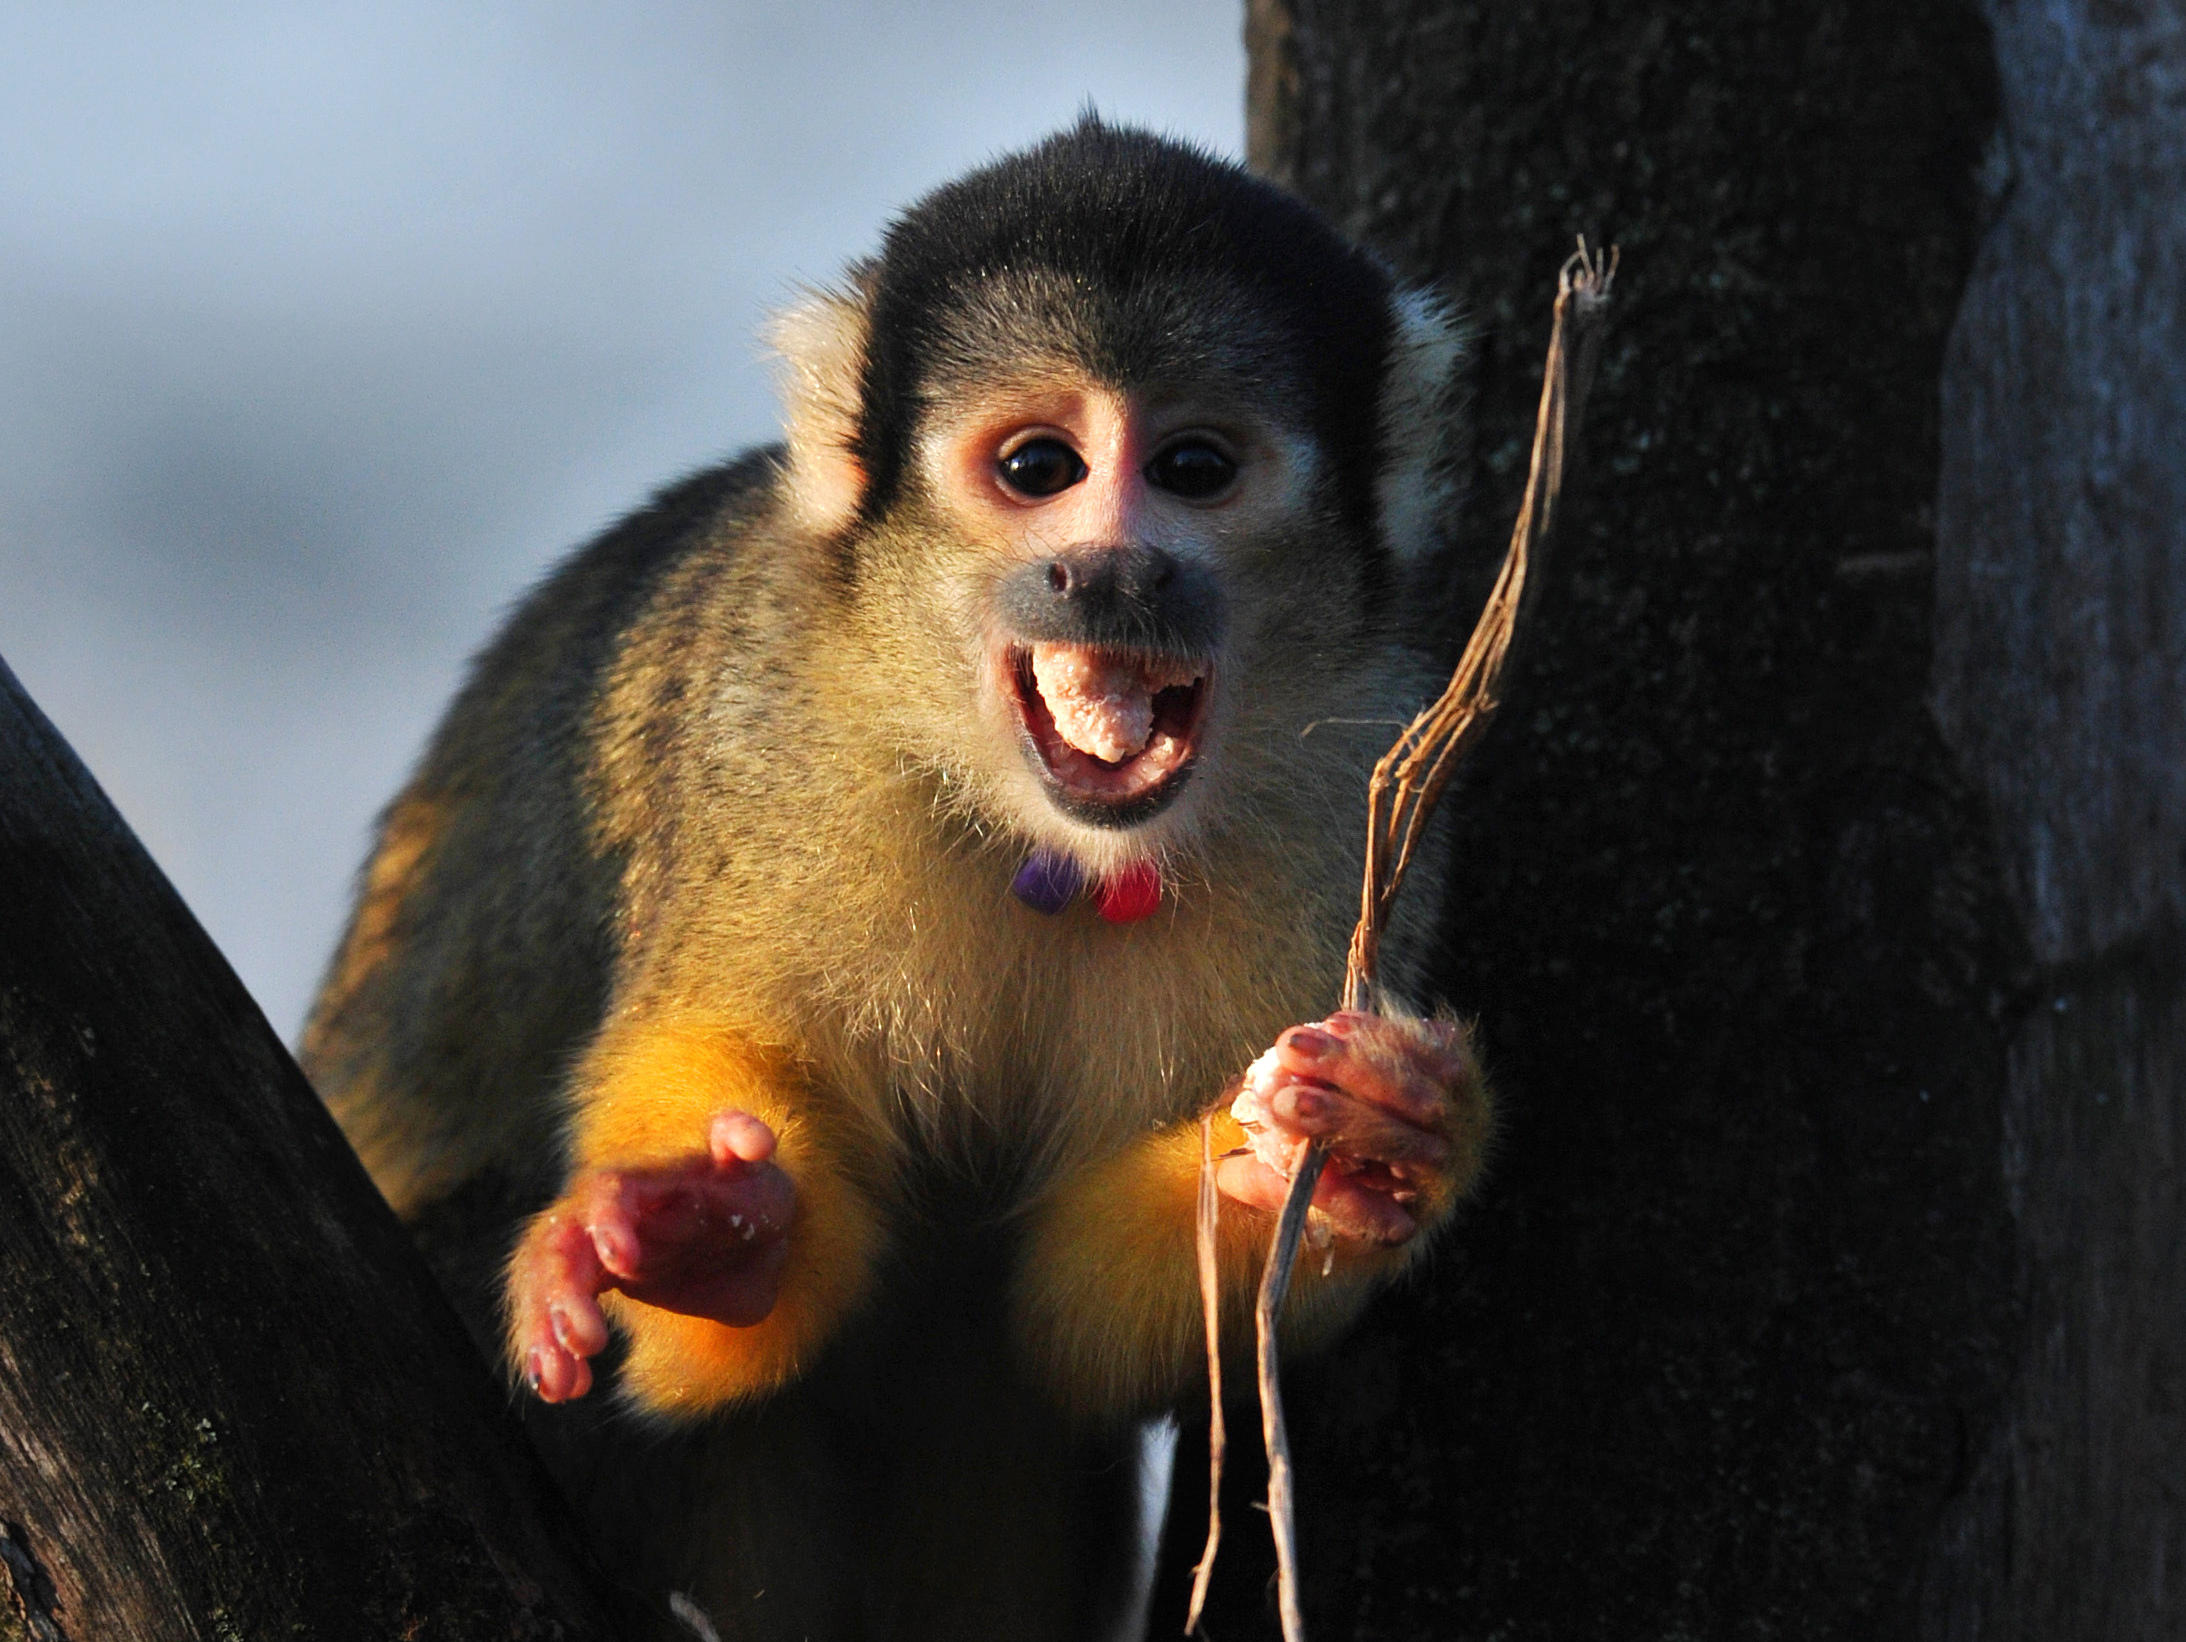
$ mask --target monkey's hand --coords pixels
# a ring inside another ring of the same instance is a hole
[[[529,1384],[544,1401],[559,1402],[585,1396],[594,1378],[587,1360],[605,1348],[609,1334],[598,1296],[613,1289],[653,1307],[740,1327],[755,1325],[772,1313],[780,1290],[796,1193],[788,1175],[772,1161],[777,1139],[766,1123],[741,1111],[725,1110],[710,1119],[707,1150],[680,1163],[632,1169],[592,1168],[574,1175],[564,1196],[530,1223],[511,1260],[508,1282],[513,1341]]]
[[[1345,1012],[1288,1031],[1248,1069],[1230,1111],[1248,1134],[1248,1149],[1219,1163],[1216,1182],[1226,1197],[1273,1212],[1283,1205],[1290,1177],[1308,1141],[1327,1141],[1331,1156],[1312,1199],[1339,1237],[1384,1247],[1405,1243],[1464,1193],[1477,1173],[1487,1122],[1486,1100],[1466,1028],[1456,1022]]]

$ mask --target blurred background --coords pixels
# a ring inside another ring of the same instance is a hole
[[[760,329],[766,310],[871,247],[891,210],[970,165],[1067,122],[1084,106],[1240,153],[1245,65],[1236,0],[878,4],[550,5],[464,8],[380,0],[368,6],[11,5],[0,65],[0,654],[70,740],[242,974],[278,1030],[293,1042],[378,807],[391,795],[496,616],[556,558],[670,478],[774,434]]]

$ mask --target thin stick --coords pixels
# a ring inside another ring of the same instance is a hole
[[[1524,498],[1500,573],[1444,693],[1415,717],[1376,766],[1370,781],[1367,856],[1360,912],[1347,955],[1343,1008],[1368,1009],[1380,940],[1416,843],[1457,765],[1500,703],[1496,692],[1529,596],[1531,562],[1539,557],[1556,521],[1570,437],[1577,428],[1598,355],[1617,252],[1591,253],[1583,242],[1562,267]]]
[[[1555,522],[1569,440],[1576,431],[1599,352],[1602,324],[1618,255],[1590,252],[1582,237],[1577,252],[1562,265],[1525,495],[1501,572],[1444,693],[1414,719],[1376,766],[1369,785],[1369,818],[1361,912],[1350,943],[1341,1003],[1345,1010],[1371,1009],[1381,936],[1417,843],[1457,764],[1500,703],[1496,693],[1527,598],[1530,561],[1539,556]],[[1304,1148],[1273,1236],[1256,1310],[1258,1380],[1270,1474],[1268,1503],[1278,1560],[1278,1602],[1285,1642],[1305,1642],[1298,1590],[1292,1470],[1279,1386],[1276,1328],[1312,1195],[1327,1159],[1327,1145],[1317,1140]]]
[[[1255,1319],[1258,1382],[1264,1441],[1269,1465],[1268,1504],[1278,1562],[1278,1605],[1285,1642],[1301,1642],[1304,1636],[1296,1561],[1295,1512],[1290,1451],[1278,1376],[1277,1327],[1313,1191],[1327,1161],[1327,1148],[1316,1143],[1302,1148],[1291,1187],[1277,1224],[1256,1302]]]
[[[1208,1530],[1202,1557],[1195,1568],[1185,1635],[1198,1631],[1221,1537],[1220,1493],[1226,1446],[1219,1328],[1221,1297],[1218,1257],[1219,1197],[1215,1182],[1213,1146],[1213,1114],[1210,1110],[1201,1120],[1202,1161],[1198,1185],[1196,1247],[1203,1311],[1210,1397]]]

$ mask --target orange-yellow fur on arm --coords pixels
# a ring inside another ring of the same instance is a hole
[[[1022,1344],[1063,1404],[1074,1414],[1094,1419],[1140,1414],[1172,1401],[1204,1374],[1205,1350],[1195,1239],[1201,1135],[1197,1119],[1159,1131],[1069,1179],[1036,1211],[1016,1280],[1016,1320]],[[1462,1176],[1451,1187],[1416,1205],[1422,1233],[1394,1249],[1339,1241],[1326,1259],[1309,1249],[1299,1260],[1283,1316],[1285,1349],[1307,1350],[1331,1340],[1349,1325],[1380,1282],[1396,1274],[1418,1254],[1458,1197]],[[1275,1217],[1225,1199],[1220,1208],[1218,1251],[1225,1341],[1240,1346],[1252,1338],[1251,1313]],[[1246,1136],[1224,1107],[1213,1118],[1215,1156],[1241,1146]]]
[[[637,1168],[683,1162],[706,1150],[709,1119],[724,1109],[743,1110],[772,1127],[778,1142],[773,1160],[795,1184],[796,1203],[778,1301],[766,1319],[745,1328],[665,1311],[614,1292],[602,1296],[603,1307],[630,1342],[620,1385],[639,1405],[660,1413],[697,1413],[771,1391],[794,1378],[865,1293],[881,1238],[880,1217],[850,1174],[836,1124],[815,1117],[815,1093],[789,1056],[709,1023],[642,1021],[609,1026],[580,1065],[571,1135],[572,1170]]]

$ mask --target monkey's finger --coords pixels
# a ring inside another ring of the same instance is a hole
[[[541,1217],[519,1247],[510,1268],[513,1343],[529,1384],[545,1401],[556,1402],[584,1395],[591,1385],[591,1373],[583,1359],[605,1346],[606,1328],[594,1297],[608,1281],[587,1228],[575,1216],[554,1209]]]
[[[545,1339],[534,1345],[527,1357],[527,1379],[535,1393],[548,1403],[572,1400],[588,1393],[594,1381],[587,1358],[605,1347],[606,1325],[592,1296],[578,1296],[570,1303],[552,1304],[546,1310]],[[587,1321],[571,1315],[581,1312]]]
[[[1406,1209],[1384,1193],[1374,1191],[1351,1178],[1326,1171],[1314,1189],[1314,1207],[1326,1214],[1338,1236],[1384,1247],[1409,1240],[1417,1232],[1417,1222]],[[1236,1202],[1272,1213],[1281,1211],[1289,1191],[1289,1179],[1250,1153],[1226,1157],[1216,1166],[1216,1184],[1223,1194]]]
[[[546,1403],[558,1403],[582,1397],[591,1389],[592,1375],[588,1364],[584,1359],[556,1349],[534,1348],[527,1357],[526,1380],[534,1394]]]
[[[1432,1124],[1442,1115],[1446,1086],[1430,1076],[1388,1034],[1352,1027],[1340,1034],[1323,1027],[1296,1027],[1285,1033],[1276,1046],[1276,1062],[1287,1074],[1336,1086],[1355,1099],[1389,1109],[1416,1124]]]
[[[1333,1151],[1345,1156],[1405,1168],[1435,1170],[1447,1162],[1452,1148],[1443,1136],[1327,1086],[1293,1083],[1275,1092],[1267,1106],[1277,1124],[1297,1134],[1326,1141]]]
[[[571,1195],[571,1207],[582,1222],[598,1264],[613,1278],[629,1278],[642,1270],[645,1244],[638,1225],[648,1209],[657,1207],[666,1185],[643,1176],[611,1171],[595,1171],[580,1180]],[[604,1276],[593,1291],[611,1285]]]
[[[1477,1065],[1469,1029],[1460,1021],[1438,1017],[1385,1016],[1359,1011],[1339,1011],[1320,1024],[1334,1035],[1373,1046],[1375,1050],[1407,1063],[1434,1083],[1449,1086],[1477,1077]]]
[[[1285,1073],[1334,1084],[1355,1098],[1381,1106],[1417,1124],[1434,1124],[1443,1113],[1449,1084],[1440,1074],[1440,1063],[1422,1058],[1413,1039],[1399,1024],[1373,1017],[1338,1017],[1318,1027],[1294,1028],[1277,1047],[1277,1059]]]
[[[1339,1236],[1381,1246],[1390,1246],[1406,1242],[1417,1232],[1417,1222],[1411,1213],[1391,1196],[1362,1183],[1358,1177],[1328,1171],[1317,1184],[1314,1199],[1315,1207],[1327,1216]]]
[[[716,1165],[726,1167],[738,1162],[759,1163],[770,1160],[776,1148],[776,1137],[772,1128],[755,1116],[737,1109],[725,1109],[713,1115],[709,1123],[708,1142],[710,1154]]]
[[[605,1318],[595,1298],[580,1292],[550,1303],[547,1309],[548,1323],[555,1342],[561,1349],[578,1358],[587,1358],[603,1351],[609,1338]]]

